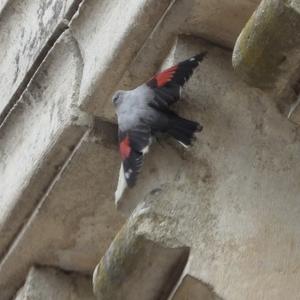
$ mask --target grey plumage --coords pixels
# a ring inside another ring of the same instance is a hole
[[[195,69],[207,53],[203,52],[164,71],[156,75],[150,80],[134,89],[129,91],[119,91],[114,94],[112,100],[115,107],[118,120],[119,132],[120,153],[122,160],[118,187],[116,193],[116,202],[120,199],[126,186],[131,187],[135,185],[137,176],[142,165],[144,155],[147,151],[151,143],[153,136],[162,133],[167,133],[185,146],[191,145],[196,131],[201,131],[202,127],[198,122],[191,121],[180,117],[168,107],[179,100],[181,88],[190,77]]]

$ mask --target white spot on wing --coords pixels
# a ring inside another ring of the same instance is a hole
[[[144,155],[149,152],[149,145],[147,146],[143,149],[142,150],[143,155]]]
[[[130,169],[126,172],[125,173],[125,178],[128,179],[129,179],[131,174],[132,174],[133,170],[131,169]]]
[[[115,194],[115,204],[117,205],[120,200],[121,199],[124,192],[127,187],[127,183],[125,177],[124,171],[123,164],[121,164],[119,175],[118,185]]]

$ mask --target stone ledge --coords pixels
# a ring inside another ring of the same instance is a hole
[[[94,291],[98,299],[105,300],[146,300],[159,299],[166,300],[180,277],[186,264],[189,254],[189,248],[181,245],[174,240],[171,244],[167,237],[167,243],[163,232],[169,230],[168,224],[171,219],[158,214],[148,212],[142,209],[139,215],[139,208],[136,213],[130,218],[128,222],[117,235],[104,256],[94,271],[93,280]],[[160,232],[160,238],[156,235],[154,238],[151,228],[155,228],[155,232]]]

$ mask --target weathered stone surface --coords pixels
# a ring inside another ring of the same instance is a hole
[[[2,4],[4,8],[2,12],[0,3],[0,99],[0,121],[17,100],[26,86],[33,74],[53,43],[67,26],[66,19],[70,18],[74,9],[80,1],[78,0],[37,0],[33,1],[27,0],[12,0]]]
[[[195,278],[189,275],[186,275],[181,282],[174,295],[171,300],[221,300],[214,292],[212,288],[206,284]]]
[[[114,208],[114,189],[117,178],[119,163],[119,156],[115,139],[117,126],[96,121],[95,130],[85,135],[61,170],[26,224],[13,243],[0,265],[0,280],[1,300],[10,299],[25,278],[30,266],[45,264],[59,267],[63,269],[91,274],[95,266],[104,254],[114,237],[121,227],[124,221]]]
[[[16,300],[83,300],[91,300],[95,299],[92,290],[91,278],[73,273],[65,273],[57,269],[52,268],[32,267],[28,275],[24,287],[20,290],[15,299]]]
[[[105,300],[115,299],[116,300],[146,300],[159,299],[166,300],[181,275],[187,261],[189,254],[189,248],[183,246],[176,242],[167,241],[167,237],[163,235],[163,231],[169,231],[168,226],[171,220],[161,215],[147,212],[142,209],[142,213],[133,216],[118,234],[99,264],[94,271],[93,280],[94,291],[98,299]],[[158,230],[161,235],[159,240],[157,236],[153,239],[151,235]]]
[[[142,201],[157,212],[173,218],[175,222],[169,226],[169,231],[173,230],[175,237],[183,244],[191,246],[191,258],[186,271],[190,275],[200,279],[212,286],[217,294],[224,299],[237,300],[250,300],[264,298],[270,300],[282,300],[288,295],[290,299],[296,299],[300,293],[299,280],[300,253],[296,250],[300,247],[299,227],[300,223],[299,185],[300,169],[300,140],[297,126],[287,120],[277,109],[273,98],[259,90],[248,86],[233,72],[231,62],[231,52],[204,43],[194,38],[180,38],[168,59],[168,66],[205,49],[209,50],[208,55],[186,86],[183,101],[175,107],[182,116],[199,121],[205,127],[193,147],[187,150],[174,144],[154,145],[147,156],[135,189],[130,190],[122,204],[125,210]]]
[[[281,76],[287,82],[298,67],[300,60],[300,6],[299,1],[281,0],[264,0],[250,19],[238,38],[233,55],[233,66],[240,76],[250,84],[257,87],[266,88],[273,88]]]
[[[299,155],[300,146],[298,130],[293,124],[289,124],[276,110],[273,100],[266,95],[243,84],[238,77],[231,72],[230,52],[188,38],[180,39],[167,60],[168,65],[194,54],[205,47],[209,48],[209,56],[188,85],[185,92],[186,100],[177,107],[182,115],[203,122],[204,130],[194,148],[184,151],[170,143],[164,147],[156,145],[148,156],[136,189],[131,191],[123,205],[130,212],[141,199],[161,214],[168,215],[175,221],[168,225],[168,231],[183,244],[192,246],[192,253],[188,273],[212,285],[224,299],[238,300],[269,299],[297,299],[299,292],[299,221],[300,217],[299,198]],[[86,135],[73,152],[74,147],[86,130],[72,122],[72,126],[60,127],[62,131],[57,130],[59,138],[48,144],[44,149],[62,149],[63,155],[53,155],[57,152],[47,152],[45,163],[37,166],[38,173],[32,177],[32,165],[25,163],[26,172],[31,176],[24,176],[30,181],[32,197],[19,197],[26,203],[32,204],[33,196],[41,196],[47,188],[46,194],[12,245],[0,264],[0,289],[3,300],[10,299],[24,281],[29,268],[33,263],[48,264],[90,273],[123,222],[113,209],[113,194],[117,179],[119,160],[117,149],[109,148],[114,139]],[[111,102],[105,95],[116,83],[131,61],[133,80],[145,80],[151,67],[155,72],[166,53],[165,44],[171,45],[175,37],[165,18],[152,32],[150,39],[136,46],[135,50],[144,45],[136,57],[131,48],[124,58],[120,74],[113,66],[123,59],[113,54],[129,46],[135,34],[121,35],[128,39],[118,42],[123,46],[98,48],[104,30],[106,38],[103,43],[109,39],[108,29],[100,12],[115,12],[107,15],[123,18],[118,9],[113,9],[111,3],[90,0],[74,22],[75,35],[69,51],[73,51],[78,37],[80,48],[74,52],[85,58],[80,62],[86,62],[84,97],[79,102],[98,115],[112,117],[112,109],[108,115],[103,114],[105,101]],[[69,45],[55,56],[57,81],[51,72],[50,80],[40,80],[54,87],[46,99],[55,99],[60,91],[64,98],[56,101],[69,104],[62,111],[71,112],[78,102],[78,89],[73,89],[74,81],[79,86],[81,81],[74,78],[74,66],[64,52]],[[20,152],[30,156],[27,150],[44,142],[43,127],[48,134],[54,123],[45,127],[42,118],[48,116],[48,109],[34,103],[34,109],[28,109],[24,117],[12,118],[7,135],[19,131],[25,138],[29,134],[28,145],[20,148]],[[10,165],[7,174],[13,192],[20,182],[27,187],[28,181],[15,178],[13,171],[22,169],[23,161],[14,155],[18,147],[11,144],[6,152],[17,160],[9,159]],[[213,20],[215,15],[219,15],[219,2],[203,1],[199,2],[198,12],[205,12],[201,5],[213,3],[218,5],[210,10]],[[106,67],[97,74],[98,60],[106,48],[108,61]],[[180,17],[180,1],[175,1],[173,22],[181,23],[184,9]],[[193,22],[190,29],[201,30],[201,18],[193,20],[184,19],[183,23]],[[158,226],[151,229],[158,241],[164,231]],[[227,30],[225,24],[221,31],[218,25],[219,37]],[[235,2],[222,1],[233,8]],[[102,81],[111,79],[106,89]],[[233,18],[229,9],[228,20],[231,24]],[[147,28],[136,28],[137,31],[149,32]],[[34,139],[30,132],[36,132],[41,130]],[[40,121],[35,123],[36,118],[34,111],[39,115]],[[22,207],[18,206],[17,214],[23,213]],[[68,101],[71,93],[76,100]],[[132,87],[130,79],[126,82],[128,87]],[[252,1],[238,1],[250,5]],[[164,23],[167,28],[158,31]],[[42,162],[37,156],[32,160]],[[136,8],[137,2],[129,2]],[[119,73],[110,77],[114,70]],[[58,108],[53,115],[58,116]],[[67,162],[60,168],[67,157]],[[212,23],[219,25],[218,20]]]
[[[1,234],[0,245],[1,256],[10,242],[21,226],[26,220],[65,161],[88,128],[90,119],[76,108],[78,97],[80,80],[82,72],[81,56],[76,43],[67,31],[58,42],[32,80],[30,84],[0,129],[0,153],[1,157],[0,164],[0,230]]]
[[[253,10],[257,1],[242,0],[237,3],[230,1],[223,1],[220,5],[218,1],[195,0],[176,1],[166,15],[162,17],[171,2],[170,0],[158,1],[148,0],[127,2],[105,1],[85,1],[81,8],[81,12],[72,23],[72,29],[82,49],[85,64],[80,101],[84,107],[98,115],[103,116],[102,104],[107,102],[111,94],[128,66],[142,47],[148,51],[143,51],[142,62],[144,66],[143,72],[138,72],[138,77],[142,74],[145,79],[152,73],[165,55],[177,32],[204,36],[228,46],[232,46],[237,35],[246,20]],[[18,97],[47,51],[59,34],[68,26],[68,22],[81,1],[75,0],[27,1],[11,0],[6,7],[0,19],[1,26],[0,35],[1,46],[0,53],[2,74],[0,83],[5,87],[10,86],[10,88],[2,88],[0,111],[9,109]],[[155,25],[162,18],[160,26]],[[230,17],[234,22],[229,23]],[[125,6],[131,9],[124,10]]]

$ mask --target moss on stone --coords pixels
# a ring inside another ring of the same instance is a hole
[[[129,278],[131,273],[136,269],[136,266],[139,262],[138,257],[142,257],[145,252],[148,245],[147,241],[142,235],[136,235],[135,226],[129,222],[122,229],[117,235],[105,255],[100,262],[97,272],[94,289],[97,296],[101,299],[117,299],[115,294],[119,286],[124,282],[126,278]]]
[[[291,6],[281,0],[264,0],[245,26],[238,39],[233,54],[233,66],[240,76],[250,84],[259,87],[272,87],[275,82],[280,75],[283,69],[283,65],[287,56],[291,50],[300,45],[300,14]]]
[[[126,224],[117,235],[106,253],[98,265],[94,279],[94,290],[97,298],[102,300],[121,299],[125,299],[123,294],[130,285],[138,279],[142,270],[146,272],[149,265],[153,265],[157,260],[157,253],[162,253],[162,258],[166,253],[166,248],[168,253],[168,259],[165,261],[172,261],[174,258],[174,265],[178,264],[179,269],[183,266],[182,262],[186,263],[187,258],[189,254],[189,248],[178,245],[175,242],[170,246],[165,245],[163,236],[160,240],[153,240],[144,230],[140,231],[140,227],[143,227],[144,223],[154,223],[156,227],[160,227],[160,224],[170,222],[170,219],[152,212],[148,212],[147,214],[143,214],[130,218]],[[158,264],[162,268],[167,265]],[[173,279],[166,278],[166,282]],[[171,264],[166,268],[171,268]]]

